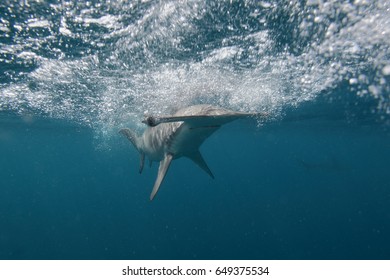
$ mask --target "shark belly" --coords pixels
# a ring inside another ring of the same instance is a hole
[[[179,128],[181,123],[170,123],[168,124],[162,124],[156,127],[151,127],[146,130],[142,137],[143,139],[143,151],[148,158],[152,161],[159,161],[163,160],[166,155],[169,154],[175,155],[177,151],[170,149],[170,141],[175,132]]]

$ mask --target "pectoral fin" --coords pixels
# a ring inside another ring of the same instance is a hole
[[[185,155],[189,158],[203,170],[212,178],[214,179],[214,176],[211,171],[204,159],[199,151],[199,150],[196,151],[188,155]]]
[[[160,163],[158,171],[158,175],[153,188],[152,192],[150,196],[150,200],[154,200],[153,199],[158,191],[160,186],[163,181],[168,170],[171,162],[173,158],[173,155],[171,154],[166,154],[163,160],[160,161]]]
[[[139,173],[141,174],[143,170],[144,164],[145,155],[141,149],[140,146],[141,146],[141,142],[140,138],[135,132],[130,129],[126,128],[122,129],[119,132],[127,138],[134,146],[139,152],[140,154],[140,162]]]

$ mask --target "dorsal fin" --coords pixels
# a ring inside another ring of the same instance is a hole
[[[210,177],[214,179],[214,176],[211,171],[201,154],[199,150],[197,150],[192,153],[186,155],[186,157],[188,157],[190,159],[196,164],[210,176]]]
[[[153,200],[154,197],[158,191],[160,186],[163,181],[168,170],[171,162],[173,158],[173,155],[171,154],[166,154],[164,158],[160,162],[159,168],[158,171],[158,175],[153,188],[152,192],[150,196],[150,200]]]

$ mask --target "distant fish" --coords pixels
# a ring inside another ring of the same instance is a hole
[[[140,167],[139,172],[142,173],[145,158],[145,154],[151,162],[156,161],[160,162],[157,177],[149,200],[153,200],[168,170],[172,160],[183,156],[189,158],[202,169],[211,177],[214,178],[214,176],[200,153],[199,148],[204,141],[213,133],[223,125],[240,118],[247,117],[263,117],[267,115],[266,113],[245,113],[233,111],[208,105],[195,105],[181,109],[171,116],[161,117],[150,116],[141,121],[149,126],[141,137],[128,128],[121,129],[120,133],[127,137],[140,153]]]

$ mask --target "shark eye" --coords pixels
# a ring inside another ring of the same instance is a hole
[[[145,123],[149,126],[154,127],[152,126],[156,126],[156,121],[154,117],[152,116],[150,116],[146,118]]]

